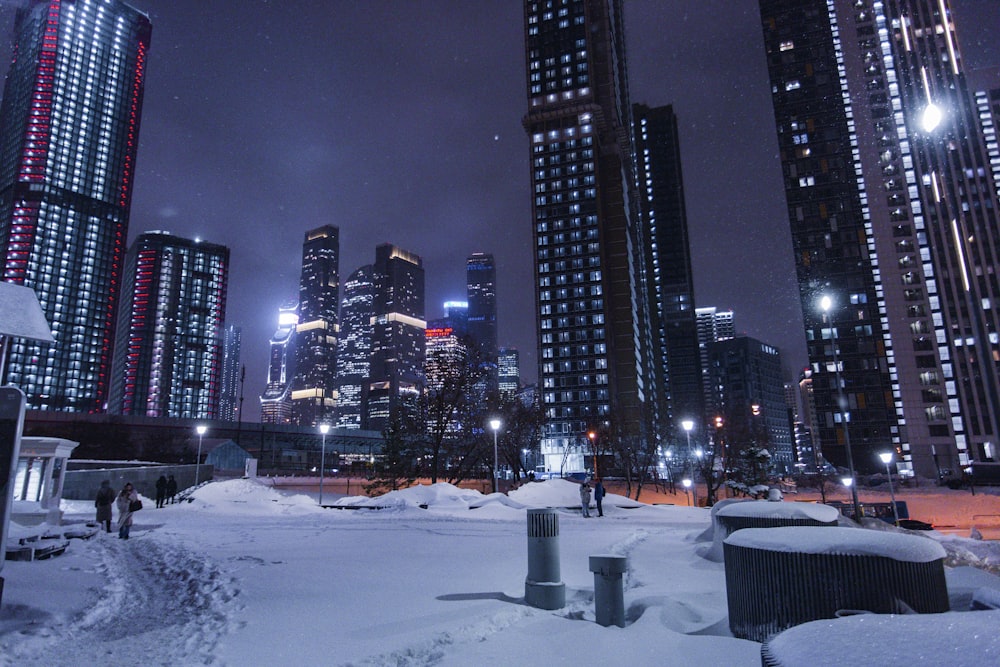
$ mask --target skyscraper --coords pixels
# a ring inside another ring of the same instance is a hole
[[[900,473],[934,477],[936,456],[942,467],[956,471],[972,461],[994,459],[1000,422],[1000,320],[1000,287],[996,275],[1000,244],[997,187],[976,101],[969,86],[948,0],[760,0],[764,36],[807,341],[822,452],[831,462],[843,465],[846,443],[853,449],[856,468],[879,470],[878,451],[897,449]],[[832,299],[828,313],[819,308],[823,295]]]
[[[480,363],[489,364],[495,370],[497,347],[496,268],[493,255],[482,253],[473,253],[467,260],[468,335],[477,345]],[[491,375],[495,378],[495,371]]]
[[[648,241],[645,247],[650,275],[648,279],[650,307],[655,314],[657,356],[665,370],[663,389],[666,399],[667,424],[677,438],[682,435],[680,421],[691,419],[700,424],[705,424],[702,377],[694,301],[694,286],[681,164],[677,120],[671,106],[652,108],[637,103],[633,108],[639,207]]]
[[[389,244],[377,246],[373,274],[374,291],[372,344],[369,376],[364,385],[362,429],[383,431],[397,411],[414,406],[424,386],[423,368],[424,364],[426,322],[424,318],[425,297],[424,274],[421,257]]]
[[[261,410],[261,422],[272,424],[292,424],[291,382],[295,372],[295,344],[296,326],[298,322],[298,308],[296,302],[290,302],[279,308],[277,329],[270,340],[267,382],[264,393],[260,396]]]
[[[361,429],[362,413],[362,388],[370,373],[371,352],[374,312],[373,307],[374,289],[372,265],[365,265],[353,272],[344,283],[340,313],[341,331],[338,340],[337,371],[337,428]]]
[[[241,360],[241,342],[242,334],[240,326],[230,325],[225,328],[223,342],[223,357],[221,377],[221,387],[219,405],[219,419],[226,421],[236,421],[238,417],[238,412],[242,408],[239,397],[241,392],[244,372]]]
[[[513,398],[521,388],[519,352],[516,348],[508,347],[503,347],[498,350],[498,389],[501,395],[509,398]]]
[[[29,408],[73,412],[103,412],[109,394],[114,332],[136,166],[136,156],[151,28],[148,18],[119,0],[32,0],[16,12],[13,61],[6,80],[0,114],[0,243],[4,280],[34,289],[56,340],[51,346],[15,340],[10,349],[8,380],[25,391]]]
[[[119,314],[112,372],[109,410],[111,414],[204,419],[218,419],[223,355],[223,327],[225,318],[230,250],[225,246],[181,238],[165,232],[149,232],[139,236],[129,249],[123,275],[122,306]]]
[[[333,422],[336,404],[336,365],[339,295],[339,228],[328,225],[306,232],[303,248],[299,298],[299,316],[296,332],[296,367],[291,393],[294,424],[313,426],[321,422]]]
[[[709,370],[709,360],[708,351],[711,343],[735,337],[734,315],[732,310],[721,311],[714,307],[696,308],[696,318],[697,336],[702,377],[702,387],[705,409],[708,416],[716,415],[720,409],[716,402],[716,397]]]
[[[570,3],[529,0],[525,4],[525,41],[529,107],[523,123],[529,136],[532,171],[533,220],[541,395],[547,421],[540,446],[548,470],[584,470],[588,431],[611,422],[622,437],[640,436],[655,419],[651,414],[659,401],[646,296],[643,234],[634,209],[635,191],[622,5],[619,0],[582,0]]]

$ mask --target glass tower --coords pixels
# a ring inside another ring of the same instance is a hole
[[[16,12],[13,61],[7,76],[0,113],[0,250],[4,280],[34,289],[56,340],[51,346],[15,340],[11,347],[8,380],[25,391],[29,408],[73,412],[102,412],[108,399],[114,332],[136,166],[136,156],[151,27],[147,17],[118,0],[32,0]]]
[[[362,388],[369,375],[373,324],[373,269],[371,265],[365,265],[353,272],[344,283],[340,312],[341,334],[338,340],[337,373],[337,428],[359,429],[361,425],[362,405]]]
[[[878,452],[894,448],[901,455],[900,472],[928,477],[957,472],[971,461],[993,459],[1000,425],[1000,327],[1000,287],[996,274],[1000,245],[997,192],[990,151],[975,97],[967,80],[948,0],[760,0],[764,36],[809,355],[820,442],[825,458],[842,465],[845,443],[850,442],[858,470],[879,470]],[[833,305],[825,312],[818,307],[822,296],[830,297]]]
[[[230,325],[225,328],[223,347],[223,361],[221,379],[221,390],[219,404],[219,419],[226,421],[237,421],[238,413],[241,408],[239,397],[244,374],[243,367],[241,363],[241,340],[242,336],[241,327],[234,325]]]
[[[291,383],[295,370],[295,360],[296,326],[298,322],[298,303],[290,302],[279,308],[278,319],[278,326],[269,343],[269,355],[267,384],[260,398],[261,410],[261,422],[271,424],[290,424],[292,419],[291,390]]]
[[[480,362],[488,364],[495,364],[497,351],[496,266],[492,254],[475,253],[466,259],[468,316],[468,334],[479,348]]]
[[[230,250],[225,246],[180,238],[165,232],[149,232],[139,236],[128,251],[123,278],[122,305],[118,321],[109,405],[110,414],[203,419],[218,419],[223,362],[223,325],[225,318]]]

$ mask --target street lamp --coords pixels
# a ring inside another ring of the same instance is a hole
[[[198,451],[196,461],[196,474],[194,487],[197,487],[200,480],[200,474],[201,455],[203,439],[204,434],[207,432],[207,425],[198,425],[196,428],[196,432],[199,438]]]
[[[325,441],[330,429],[330,425],[326,423],[319,424],[319,430],[321,434],[321,457],[320,474],[319,497],[319,505],[322,506],[323,502],[323,490],[325,466]]]
[[[498,489],[498,437],[498,432],[501,426],[501,420],[497,418],[494,418],[489,421],[489,425],[494,434],[494,454],[493,477],[493,492],[496,493]]]
[[[693,503],[691,501],[690,490],[692,486],[692,480],[688,478],[684,478],[682,481],[682,484],[685,490],[689,506],[693,506]]]
[[[691,480],[685,480],[688,481],[692,481],[694,477],[694,473],[693,464],[691,458],[691,440],[690,435],[694,425],[694,421],[690,419],[681,420],[681,425],[686,434],[687,444],[687,457]],[[696,502],[696,488],[691,492],[695,502]],[[686,486],[691,486],[691,484],[686,484]]]
[[[844,396],[839,363],[837,328],[829,315],[833,304],[832,300],[828,295],[824,295],[821,299],[820,305],[830,325],[834,365],[837,388],[838,406],[844,426],[846,459],[852,483],[850,486],[855,516],[856,520],[860,522],[861,510],[856,487],[853,483],[855,476],[850,438],[850,413],[846,409],[846,400]]]
[[[594,477],[595,479],[599,478],[598,469],[598,454],[596,444],[597,433],[593,431],[588,432],[588,437],[591,443],[592,450],[594,458]]]
[[[886,468],[889,485],[890,494],[894,517],[896,526],[899,526],[899,517],[891,478],[891,474],[889,466],[893,459],[893,452],[882,452],[878,456],[884,464]]]

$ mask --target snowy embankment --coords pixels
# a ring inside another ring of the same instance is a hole
[[[723,565],[700,558],[695,538],[709,525],[707,509],[647,505],[609,494],[603,518],[584,519],[572,508],[578,504],[577,485],[560,480],[526,485],[508,495],[471,493],[446,484],[414,488],[373,499],[343,498],[343,505],[384,507],[351,511],[318,508],[313,497],[282,492],[247,479],[208,484],[195,493],[193,502],[140,511],[128,542],[103,533],[88,541],[73,540],[65,556],[32,563],[8,562],[2,573],[7,581],[0,613],[0,665],[70,665],[124,662],[163,665],[336,664],[340,665],[601,664],[697,664],[760,665],[760,645],[729,636]],[[542,611],[522,604],[527,567],[525,507],[560,507],[559,553],[568,606],[558,611]],[[594,623],[593,580],[587,561],[591,554],[627,555],[630,567],[624,580],[627,628],[604,628]],[[65,503],[66,523],[92,518],[89,503]]]

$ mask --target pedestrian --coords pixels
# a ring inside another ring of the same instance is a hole
[[[131,526],[132,526],[133,503],[138,501],[138,495],[131,483],[126,483],[116,499],[116,504],[119,514],[117,523],[119,530],[119,539],[128,539]]]
[[[596,481],[594,488],[594,496],[599,517],[603,517],[603,505],[602,507],[603,499],[606,494],[604,487],[599,477]]]
[[[166,494],[169,501],[172,505],[175,501],[175,496],[177,492],[178,485],[173,475],[169,475],[166,486]]]
[[[111,532],[112,509],[115,499],[115,493],[111,487],[109,480],[103,480],[95,498],[96,516],[96,521],[100,524],[104,525],[106,532]]]
[[[162,474],[155,483],[156,493],[156,508],[162,508],[165,504],[167,483],[167,478]]]
[[[590,518],[589,505],[591,498],[591,487],[585,481],[580,488],[580,498],[583,517]]]

